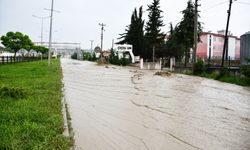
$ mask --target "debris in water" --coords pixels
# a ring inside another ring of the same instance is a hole
[[[169,72],[164,71],[161,71],[157,72],[153,75],[166,76],[171,76],[171,73]]]

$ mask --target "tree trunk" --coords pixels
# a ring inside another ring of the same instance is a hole
[[[187,66],[187,49],[185,47],[185,51],[184,54],[185,58],[184,65],[186,69]]]

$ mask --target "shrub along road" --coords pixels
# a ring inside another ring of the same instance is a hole
[[[53,61],[52,65],[49,69],[48,66],[47,61],[39,61],[35,62],[30,62],[5,65],[0,65],[0,149],[68,149],[70,145],[70,140],[62,135],[63,131],[63,118],[61,112],[61,70],[59,61]]]

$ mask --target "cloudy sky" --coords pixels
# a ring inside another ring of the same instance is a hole
[[[54,9],[61,11],[54,14],[53,31],[53,42],[77,42],[81,43],[82,48],[86,49],[90,48],[90,40],[94,40],[94,46],[100,45],[100,35],[101,29],[98,23],[102,23],[106,24],[104,35],[104,48],[106,49],[111,47],[112,39],[116,40],[119,36],[119,33],[123,33],[126,26],[130,23],[130,19],[133,9],[137,7],[143,6],[146,11],[148,5],[154,0],[54,0]],[[40,19],[32,17],[32,15],[43,16],[48,16],[50,15],[49,11],[43,9],[46,8],[50,8],[51,0],[0,0],[0,36],[3,35],[9,31],[19,31],[30,36],[33,41],[40,41],[41,23]],[[229,0],[201,0],[198,2],[202,5],[199,7],[201,19],[199,20],[203,22],[204,31],[211,31],[216,32],[221,29],[225,29]],[[238,0],[233,3],[231,19],[229,30],[231,30],[234,35],[239,36],[250,30],[250,0]],[[186,8],[187,2],[189,0],[161,0],[161,8],[164,12],[163,15],[163,19],[166,26],[161,29],[165,32],[169,31],[169,22],[177,23],[181,20],[182,16],[180,12],[181,11]],[[49,19],[44,20],[44,41],[48,41],[49,29]],[[145,11],[144,18],[147,20],[147,14]]]

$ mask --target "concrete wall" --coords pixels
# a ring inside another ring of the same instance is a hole
[[[161,70],[161,63],[159,62],[144,62],[143,64],[143,68],[140,69],[151,70]]]

